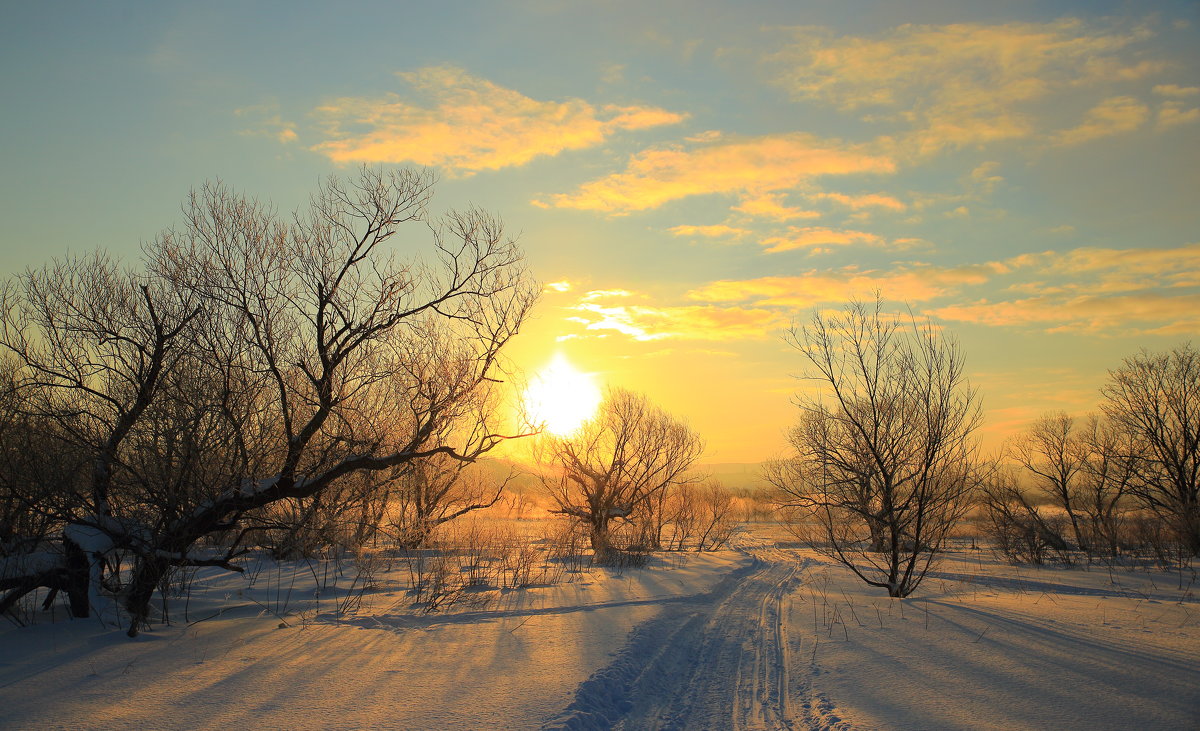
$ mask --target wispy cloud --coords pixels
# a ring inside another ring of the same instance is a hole
[[[715,341],[761,339],[789,325],[797,311],[879,294],[888,301],[912,303],[922,315],[995,327],[1034,328],[1051,332],[1070,331],[1101,335],[1138,333],[1187,334],[1200,331],[1200,293],[1200,244],[1171,248],[1115,249],[1092,247],[1024,254],[1003,260],[950,267],[911,262],[884,269],[863,269],[853,266],[836,269],[814,269],[797,275],[717,280],[686,291],[679,302],[647,303],[647,296],[625,289],[592,290],[579,297],[566,318],[581,329],[567,337],[619,334],[638,340],[682,339]]]
[[[1187,106],[1181,102],[1173,101],[1167,101],[1160,106],[1157,117],[1156,128],[1162,130],[1182,125],[1200,121],[1200,108]]]
[[[815,199],[832,201],[843,206],[856,210],[868,208],[882,208],[900,212],[907,210],[907,204],[892,196],[884,194],[849,195],[838,193],[817,193],[810,196]]]
[[[836,36],[826,29],[806,27],[791,30],[795,42],[768,60],[778,70],[776,79],[798,99],[822,102],[861,115],[869,121],[893,121],[910,129],[897,140],[902,150],[919,155],[1038,135],[1040,125],[1031,103],[1049,98],[1054,93],[1142,78],[1166,68],[1165,62],[1137,58],[1129,51],[1153,36],[1146,28],[1118,31],[1090,27],[1077,20],[1065,19],[1046,23],[904,25],[876,36]]]
[[[679,225],[669,228],[669,232],[676,236],[712,238],[724,238],[739,239],[751,233],[748,229],[721,224],[713,225]]]
[[[831,246],[843,246],[857,244],[880,246],[886,243],[884,239],[876,234],[853,230],[838,230],[822,227],[791,227],[785,235],[764,238],[760,243],[769,254],[798,249],[809,249],[815,251],[826,251]]]
[[[344,97],[330,100],[315,111],[327,139],[311,148],[337,162],[383,162],[441,166],[458,175],[522,165],[537,157],[596,146],[617,132],[680,123],[685,115],[654,107],[605,105],[598,107],[579,98],[560,101],[539,101],[452,67],[430,67],[396,74],[412,90],[404,95],[390,93],[380,97]]]
[[[1088,111],[1080,125],[1056,134],[1053,139],[1056,144],[1065,145],[1075,145],[1118,134],[1134,131],[1148,119],[1150,111],[1146,105],[1129,96],[1108,98]]]
[[[716,341],[762,339],[769,333],[786,326],[787,320],[779,312],[767,309],[732,306],[701,305],[663,306],[647,304],[630,304],[625,299],[635,295],[624,290],[590,292],[569,310],[573,313],[567,320],[581,326],[586,333],[599,336],[616,333],[641,341],[674,339]]]
[[[260,104],[233,110],[236,117],[248,119],[254,126],[239,132],[244,135],[258,135],[272,137],[282,144],[287,144],[297,141],[298,137],[296,130],[297,125],[290,121],[286,120],[282,117],[278,103],[274,102]]]
[[[1158,334],[1186,334],[1200,331],[1200,295],[1188,291],[1200,286],[1200,244],[1171,248],[1119,249],[1083,247],[1063,252],[1050,251],[1017,256],[997,265],[1004,274],[1013,274],[1022,278],[1006,288],[1007,293],[1034,295],[1012,299],[990,299],[943,305],[930,312],[943,319],[1006,327],[1035,327],[1049,332],[1074,331],[1101,334],[1153,333]]]
[[[801,218],[817,218],[821,216],[820,212],[786,205],[782,202],[784,197],[782,193],[765,193],[744,196],[740,203],[732,208],[732,210],[750,216],[783,221]]]
[[[888,271],[866,270],[850,267],[837,270],[813,271],[797,276],[770,276],[744,280],[723,280],[712,282],[687,293],[689,299],[708,302],[748,302],[760,307],[807,308],[822,304],[841,302],[856,296],[870,297],[877,291],[887,300],[926,302],[960,292],[966,286],[983,284],[999,271],[997,264],[945,268],[914,264]]]
[[[688,148],[649,149],[632,156],[624,171],[584,184],[574,193],[552,195],[535,202],[539,205],[591,210],[617,214],[658,208],[668,202],[691,196],[710,194],[734,194],[753,199],[778,191],[790,190],[804,181],[819,177],[865,173],[891,173],[896,169],[893,160],[862,145],[854,145],[801,133],[736,140],[721,139],[714,143]]]
[[[1200,95],[1200,87],[1194,86],[1185,87],[1174,84],[1162,84],[1153,87],[1153,92],[1158,95],[1177,98],[1186,98]]]
[[[1079,331],[1094,334],[1140,333],[1181,334],[1200,332],[1200,259],[1200,243],[1174,248],[1115,249],[1092,247],[1024,254],[999,261],[953,267],[940,267],[919,263],[899,264],[888,270],[865,270],[854,267],[831,270],[814,270],[798,275],[715,281],[689,291],[685,297],[693,301],[759,308],[808,308],[879,293],[886,299],[920,304],[927,313],[943,319],[1001,327],[1033,327],[1050,331]],[[968,292],[975,298],[965,301],[961,299]],[[978,297],[981,291],[990,293],[986,299]]]
[[[1115,277],[1125,281],[1135,280],[1138,288],[1200,286],[1200,243],[1177,247],[1116,249],[1092,247],[1082,247],[1062,252],[1051,251],[1017,256],[1007,261],[1007,266],[1063,275],[1086,275],[1090,284]]]
[[[1085,332],[1091,334],[1130,334],[1131,329],[1139,333],[1172,335],[1200,333],[1200,294],[1172,296],[1159,293],[1142,293],[1120,296],[1035,297],[1001,302],[982,301],[966,304],[944,306],[930,310],[931,314],[946,320],[975,323],[993,326],[1035,326],[1048,332]]]

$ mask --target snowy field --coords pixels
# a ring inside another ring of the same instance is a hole
[[[911,599],[894,601],[808,550],[790,547],[767,526],[740,533],[730,551],[655,556],[644,569],[588,569],[546,586],[508,590],[494,587],[436,614],[415,611],[407,588],[411,573],[397,561],[376,565],[365,592],[352,564],[261,563],[247,576],[197,573],[189,598],[172,604],[174,623],[130,640],[102,618],[68,621],[61,606],[23,629],[10,624],[0,631],[0,728],[456,728],[899,729],[1192,729],[1200,727],[1200,593],[1191,571],[1012,567],[981,551],[953,551]]]

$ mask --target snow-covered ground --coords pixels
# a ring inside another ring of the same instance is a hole
[[[215,573],[198,575],[188,605],[172,607],[178,622],[131,639],[96,619],[49,622],[0,630],[0,727],[177,728],[664,728],[697,729],[748,728],[973,728],[1184,729],[1200,727],[1200,594],[1189,572],[1011,567],[981,551],[955,551],[910,600],[892,600],[806,549],[780,547],[769,530],[741,534],[735,550],[657,558],[648,569],[592,570],[568,584],[490,593],[488,602],[424,616],[411,609],[401,569],[380,575],[355,609],[349,577],[333,587],[325,569],[304,564],[270,565],[250,585],[246,577]]]

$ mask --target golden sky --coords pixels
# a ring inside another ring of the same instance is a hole
[[[690,2],[529,2],[288,4],[242,3],[22,4],[9,8],[0,34],[3,266],[10,271],[97,246],[136,259],[139,243],[175,221],[187,190],[215,177],[287,210],[303,202],[320,177],[359,163],[430,166],[441,176],[434,208],[476,205],[498,212],[521,241],[546,294],[510,356],[531,374],[560,356],[604,383],[642,390],[705,435],[709,462],[757,461],[782,452],[803,365],[781,335],[813,310],[880,293],[891,304],[937,320],[961,344],[985,407],[988,448],[1047,410],[1095,410],[1106,371],[1140,349],[1165,350],[1200,333],[1200,15],[1194,2]]]

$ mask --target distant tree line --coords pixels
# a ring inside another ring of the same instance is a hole
[[[1001,550],[1014,559],[1038,563],[1050,560],[1071,561],[1076,551],[1088,557],[1110,557],[1149,548],[1164,564],[1200,555],[1200,355],[1187,343],[1164,353],[1140,352],[1109,373],[1109,381],[1102,389],[1101,412],[1080,420],[1062,412],[1044,415],[1010,443],[1008,451],[1011,466],[997,470],[982,492],[983,519]]]

